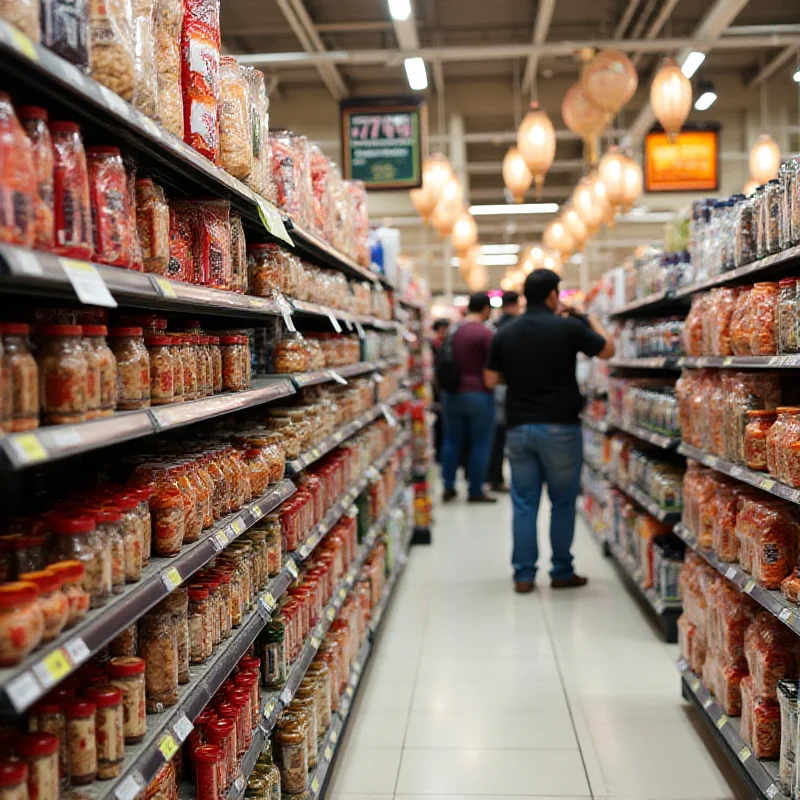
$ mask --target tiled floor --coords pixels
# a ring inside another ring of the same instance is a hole
[[[423,800],[427,794],[438,800],[495,800],[510,795],[533,798],[644,800],[737,800],[748,795],[681,695],[674,665],[675,647],[663,644],[581,522],[575,545],[578,570],[591,578],[589,586],[579,591],[553,592],[543,572],[536,593],[524,597],[513,594],[509,575],[511,501],[504,496],[495,507],[468,506],[463,500],[437,510],[433,547],[413,549],[355,707],[328,792],[328,800]],[[546,536],[540,535],[545,558],[549,558]]]

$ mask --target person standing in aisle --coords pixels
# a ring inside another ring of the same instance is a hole
[[[434,431],[434,437],[435,455],[437,463],[441,463],[441,453],[443,436],[442,431],[441,393],[438,383],[434,377],[433,384],[433,410],[435,414]],[[434,321],[432,326],[434,334],[430,342],[434,360],[435,361],[441,346],[448,334],[450,327],[450,321],[445,318],[441,318]]]
[[[571,550],[582,461],[582,439],[579,417],[583,402],[576,380],[576,356],[578,352],[604,359],[612,358],[616,349],[610,336],[594,317],[560,306],[558,288],[560,278],[555,272],[542,268],[531,273],[525,281],[526,313],[500,330],[493,340],[485,372],[486,386],[493,388],[504,382],[507,386],[507,446],[511,472],[511,492],[513,507],[513,563],[515,592],[526,593],[534,590],[538,556],[537,519],[542,489],[546,483],[551,503],[550,535],[552,550],[551,584],[553,588],[583,587],[589,580],[574,572]]]
[[[497,501],[485,493],[483,485],[491,446],[495,415],[493,388],[487,387],[484,382],[484,369],[493,334],[487,323],[491,310],[489,295],[483,292],[471,295],[464,320],[451,332],[451,341],[443,343],[440,355],[444,352],[451,355],[458,381],[447,391],[443,386],[441,391],[443,424],[442,471],[444,486],[443,502],[449,502],[456,497],[455,483],[457,470],[463,445],[467,441],[467,464],[469,488],[468,502],[477,503],[492,503]]]
[[[496,423],[488,473],[488,481],[493,492],[508,493],[503,474],[503,468],[505,457],[506,429],[505,407],[506,393],[506,386],[501,384],[495,388],[496,418]],[[505,291],[502,296],[502,314],[494,324],[497,332],[520,315],[519,293],[515,291]]]

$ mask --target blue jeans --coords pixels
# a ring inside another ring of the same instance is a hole
[[[546,482],[552,506],[550,526],[550,537],[553,556],[551,578],[559,580],[571,577],[574,573],[571,549],[574,533],[577,494],[579,490],[582,461],[582,438],[580,424],[526,424],[507,430],[507,449],[511,470],[511,493],[513,505],[513,548],[512,561],[516,580],[531,581],[535,579],[538,556],[537,530],[536,526],[542,488]]]
[[[495,414],[494,395],[490,392],[446,392],[442,391],[442,415],[444,434],[442,453],[442,473],[445,490],[452,490],[455,486],[456,474],[464,441],[468,440],[469,450],[467,465],[469,481],[469,496],[478,496],[483,494],[483,484],[486,474],[494,428]]]

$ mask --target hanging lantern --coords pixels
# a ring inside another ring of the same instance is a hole
[[[562,117],[568,128],[582,137],[585,143],[587,160],[592,164],[597,162],[597,137],[606,129],[610,117],[608,112],[590,101],[582,89],[580,83],[574,83],[566,93],[562,102]]]
[[[578,184],[572,196],[572,205],[580,216],[583,221],[589,235],[594,234],[599,228],[602,222],[604,209],[602,205],[597,203],[593,190],[591,178],[583,178]],[[606,189],[603,185],[603,193]]]
[[[427,224],[436,205],[437,200],[431,189],[423,185],[422,187],[410,191],[410,198],[416,210],[420,215],[425,223]]]
[[[537,197],[541,198],[541,190],[545,175],[552,164],[555,154],[556,141],[554,128],[546,112],[539,109],[537,103],[531,103],[531,109],[521,122],[517,137],[517,147],[534,179],[537,190]]]
[[[443,238],[450,234],[463,210],[462,197],[462,191],[458,181],[453,175],[443,186],[440,198],[432,214],[431,219],[432,224]]]
[[[507,152],[504,158],[502,168],[502,174],[505,185],[511,193],[515,203],[522,203],[526,192],[530,187],[533,177],[523,157],[517,148],[512,147]]]
[[[616,147],[611,147],[604,155],[600,162],[598,169],[598,175],[604,186],[608,203],[612,208],[622,205],[625,195],[625,183],[624,179],[625,157]]]
[[[500,282],[500,288],[504,291],[509,291],[513,290],[515,285],[513,281],[509,276],[509,271],[507,271],[504,277]]]
[[[455,251],[459,257],[464,254],[477,242],[478,236],[477,226],[472,215],[464,209],[456,221],[451,234],[451,241]]]
[[[534,245],[527,248],[521,253],[521,257],[517,264],[517,270],[522,272],[526,276],[536,269],[541,268],[545,256],[545,252],[540,245]]]
[[[749,165],[750,177],[762,185],[773,179],[777,178],[780,164],[780,148],[769,134],[762,134],[749,153]]]
[[[754,193],[760,184],[754,179],[750,178],[744,185],[743,190],[744,195],[748,197]]]
[[[488,286],[488,273],[486,267],[479,263],[470,273],[466,280],[468,286],[471,292],[475,292],[484,291]]]
[[[589,235],[586,226],[578,212],[573,207],[568,207],[564,212],[562,216],[564,226],[574,243],[575,249],[582,250],[583,246]]]
[[[553,221],[547,228],[544,233],[543,240],[547,248],[558,251],[562,258],[568,257],[575,247],[575,243],[560,217]]]
[[[669,142],[674,143],[692,107],[692,90],[691,83],[673,59],[667,59],[654,78],[651,86],[650,97],[653,112],[666,133]]]
[[[621,52],[614,50],[603,50],[596,55],[583,72],[581,79],[581,86],[586,96],[592,103],[608,112],[613,116],[632,98],[638,85],[637,70],[631,61]]]
[[[463,255],[459,257],[459,271],[463,279],[467,281],[471,273],[478,265],[480,253],[480,245],[474,242]]]
[[[439,199],[444,186],[449,179],[453,177],[452,169],[446,157],[442,153],[437,153],[425,159],[422,169],[422,177],[423,187],[427,189],[433,199],[434,205]]]
[[[625,211],[631,208],[636,201],[641,195],[643,187],[643,177],[641,168],[638,163],[631,156],[625,156],[623,168],[623,196],[622,205]]]
[[[543,261],[542,268],[550,270],[560,275],[562,270],[562,261],[561,254],[556,250],[547,252]]]

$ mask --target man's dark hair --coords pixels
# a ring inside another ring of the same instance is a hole
[[[449,320],[445,318],[442,318],[435,320],[432,326],[434,332],[437,332],[442,329],[448,328],[450,324]]]
[[[528,304],[542,304],[549,296],[553,290],[558,290],[560,278],[554,271],[547,269],[538,269],[530,273],[527,278],[524,285],[524,294]]]
[[[504,291],[502,295],[502,306],[504,307],[512,305],[518,303],[519,299],[519,292],[513,291]]]
[[[471,295],[469,301],[467,311],[470,313],[480,313],[490,306],[490,299],[488,294],[484,292],[480,292]]]

